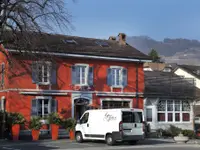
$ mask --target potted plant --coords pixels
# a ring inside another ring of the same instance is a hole
[[[189,137],[188,136],[184,136],[181,132],[178,134],[179,135],[174,137],[174,141],[177,143],[185,143],[189,141]]]
[[[49,113],[48,120],[51,127],[51,130],[52,140],[57,140],[58,138],[58,134],[59,126],[62,122],[62,121],[58,114],[56,113],[51,113],[50,115]]]
[[[67,130],[69,133],[70,140],[74,140],[75,138],[75,134],[74,130],[75,132],[76,120],[72,118],[68,118],[67,120],[66,127],[67,125]]]
[[[40,120],[42,119],[39,117],[32,117],[29,124],[29,129],[33,130],[32,131],[32,139],[33,141],[37,141],[39,138],[39,133],[42,126],[42,122]]]
[[[26,120],[25,119],[23,115],[19,113],[13,112],[15,113],[8,113],[8,119],[10,126],[11,124],[11,129],[13,140],[17,140],[19,139],[20,125],[25,123]]]

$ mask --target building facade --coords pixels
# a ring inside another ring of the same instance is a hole
[[[57,35],[49,35],[45,40],[48,45],[48,53],[42,49],[32,52],[28,50],[17,51],[16,46],[10,43],[0,47],[7,55],[3,53],[0,54],[1,72],[1,88],[0,92],[1,100],[1,107],[9,112],[20,112],[29,120],[31,116],[40,116],[44,118],[50,113],[57,112],[61,114],[66,118],[71,117],[79,119],[85,110],[93,108],[103,109],[108,108],[139,108],[143,109],[143,103],[144,81],[143,63],[150,61],[149,57],[127,44],[125,40],[125,34],[119,34],[119,40],[112,39],[106,40],[95,39]],[[45,41],[39,40],[40,47]]]
[[[168,71],[145,71],[145,94],[144,105],[145,117],[146,121],[151,125],[152,132],[158,129],[167,129],[171,125],[173,125],[183,129],[187,129],[194,130],[194,104],[196,97],[196,93],[195,80],[192,78],[183,78],[167,70]]]

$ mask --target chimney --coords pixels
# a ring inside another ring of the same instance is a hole
[[[112,36],[110,36],[109,39],[111,41],[116,41],[116,37]]]
[[[126,45],[126,34],[122,33],[120,33],[118,34],[119,40],[119,44],[122,45]]]

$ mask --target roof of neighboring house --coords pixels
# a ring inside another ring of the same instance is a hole
[[[28,36],[30,40],[29,41],[24,43],[25,40],[20,40],[24,37],[18,33],[17,37],[13,37],[9,34],[4,37],[4,41],[8,41],[3,45],[7,49],[18,49],[17,45],[24,47],[24,49],[30,48],[41,52],[47,52],[45,51],[52,52],[62,53],[73,54],[85,55],[98,56],[110,57],[125,58],[135,59],[146,60],[151,60],[150,57],[141,52],[128,44],[122,45],[120,45],[118,41],[100,39],[81,37],[56,34],[46,34],[48,33],[40,34],[31,34],[27,33]],[[17,41],[16,39],[21,39]]]
[[[182,97],[187,97],[192,98],[196,97],[197,88],[194,86],[195,82],[195,80],[191,78],[183,78],[174,74],[173,72],[152,71],[145,71],[145,96],[148,97],[152,97],[150,96],[157,97],[170,97],[175,98]]]
[[[196,77],[199,78],[200,78],[200,66],[184,65],[178,65],[177,69],[179,66],[181,68],[190,74],[191,74]]]
[[[144,68],[150,68],[155,71],[159,71],[163,70],[166,64],[164,63],[156,63],[150,62],[148,63],[144,63]]]

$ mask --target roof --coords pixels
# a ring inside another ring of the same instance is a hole
[[[177,66],[177,64],[175,63],[169,63],[165,64],[167,63],[162,63],[148,62],[149,63],[144,63],[144,68],[150,68],[155,71],[161,71],[165,69],[166,68],[171,68],[173,71]]]
[[[165,65],[164,63],[155,63],[151,62],[153,63],[144,63],[144,68],[150,68],[155,71],[158,70],[156,71],[160,71],[164,69]]]
[[[200,78],[200,66],[184,65],[178,65],[178,67],[182,68],[184,70],[190,74],[191,74],[197,78]]]
[[[196,92],[195,81],[193,78],[183,78],[177,75],[176,75],[172,72],[153,71],[145,71],[145,96],[152,97],[150,96],[161,97],[170,97],[174,98],[185,97],[193,98],[196,96]]]
[[[35,34],[27,33],[24,35],[19,34],[18,33],[16,37],[14,37],[10,34],[6,34],[3,38],[6,42],[3,46],[7,49],[18,49],[19,45],[21,49],[25,49],[29,48],[28,51],[31,47],[32,52],[34,49],[35,51],[44,52],[49,51],[47,52],[75,54],[83,55],[100,56],[111,57],[136,59],[145,60],[151,60],[150,57],[141,52],[128,44],[124,45],[120,45],[118,41],[100,39],[81,37],[75,36],[71,36],[56,34],[49,34],[45,33],[41,34]],[[26,41],[28,40],[22,40],[26,38],[24,37],[29,37],[29,42]]]

